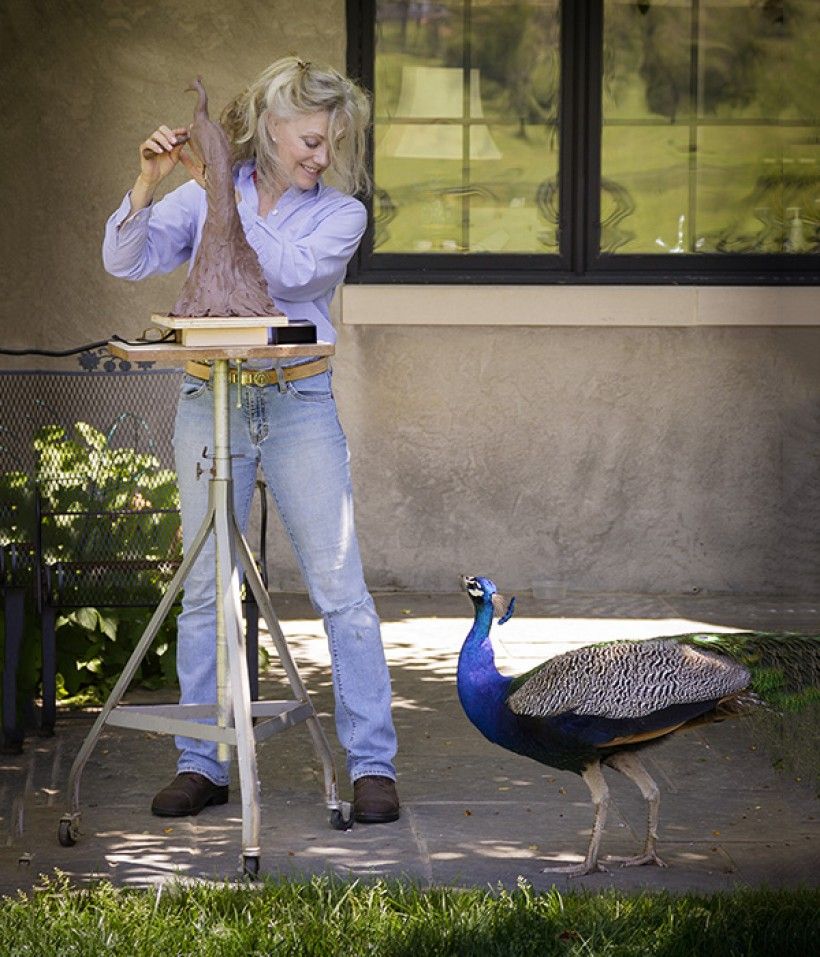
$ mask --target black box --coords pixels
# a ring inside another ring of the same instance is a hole
[[[270,344],[313,344],[317,342],[316,325],[306,320],[291,320],[287,325],[271,327]]]

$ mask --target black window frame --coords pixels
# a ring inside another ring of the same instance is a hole
[[[373,253],[373,199],[364,198],[369,211],[368,226],[359,250],[348,268],[347,282],[363,284],[490,284],[517,285],[555,284],[686,285],[820,285],[820,256],[808,253],[616,254],[599,252],[599,218],[602,96],[603,0],[563,0],[561,7],[561,69],[559,169],[559,235],[569,237],[558,254],[480,253]],[[348,73],[372,93],[374,85],[376,0],[346,0]],[[372,169],[373,144],[371,131],[368,153]]]

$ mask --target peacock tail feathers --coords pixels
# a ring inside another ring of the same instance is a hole
[[[729,656],[747,669],[750,674],[750,688],[769,706],[779,711],[798,712],[811,704],[820,702],[820,636],[791,633],[743,632],[739,633],[699,633],[677,636],[676,640],[695,647]]]

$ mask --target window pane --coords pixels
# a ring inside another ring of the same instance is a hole
[[[559,0],[469,0],[435,3],[377,0],[375,95],[375,252],[557,252],[557,211],[559,56]]]
[[[601,219],[601,251],[618,253],[713,252],[820,252],[820,131],[816,98],[820,75],[820,2],[806,0],[605,0]]]

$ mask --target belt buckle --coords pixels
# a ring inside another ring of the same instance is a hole
[[[269,380],[267,372],[259,371],[252,373],[252,378],[254,386],[263,386],[267,385]]]

